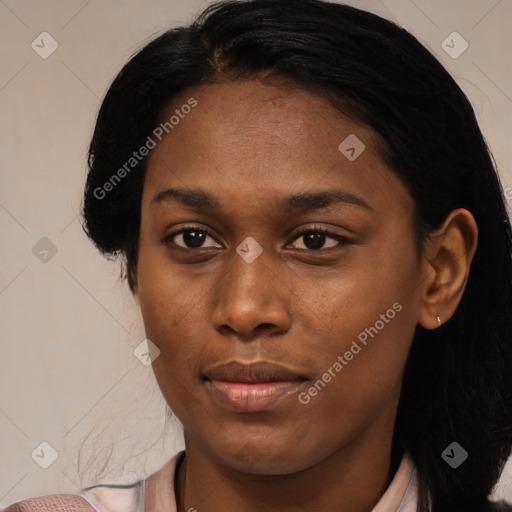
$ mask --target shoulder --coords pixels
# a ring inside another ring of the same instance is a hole
[[[94,510],[88,502],[83,498],[77,495],[69,494],[52,494],[28,499],[12,504],[1,512],[93,512]]]

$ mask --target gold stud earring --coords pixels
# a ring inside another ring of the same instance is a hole
[[[441,326],[441,319],[439,315],[436,315],[437,323],[438,321],[438,326]]]

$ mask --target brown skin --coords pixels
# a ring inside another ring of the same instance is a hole
[[[413,202],[406,188],[378,155],[372,131],[342,116],[326,100],[298,89],[252,81],[211,85],[193,89],[175,99],[169,113],[193,96],[199,103],[151,153],[143,192],[140,251],[135,295],[139,302],[147,335],[162,351],[153,364],[156,379],[168,404],[184,426],[187,456],[178,477],[177,510],[258,512],[262,510],[369,512],[385,491],[391,479],[391,443],[404,366],[417,323],[429,329],[437,328],[436,314],[446,323],[456,309],[464,290],[477,239],[477,227],[470,213],[462,209],[453,211],[419,256],[415,247],[412,222]],[[256,413],[239,413],[226,410],[213,401],[200,375],[206,366],[234,360],[247,363],[261,360],[279,363],[308,377],[300,391],[306,391],[347,351],[360,332],[374,324],[396,302],[404,308],[307,404],[301,404],[293,394],[273,409]],[[364,200],[371,209],[344,202],[311,212],[280,213],[273,206],[289,194],[339,188]],[[171,200],[149,205],[155,194],[169,188],[201,189],[215,196],[221,205],[219,211],[197,211]],[[341,141],[354,132],[367,148],[353,163],[337,150]],[[236,253],[237,246],[250,235],[263,247],[263,253],[250,265]],[[180,234],[163,244],[164,237],[190,226],[210,231],[199,250]],[[343,244],[328,235],[316,247],[298,231],[323,227],[350,240]]]

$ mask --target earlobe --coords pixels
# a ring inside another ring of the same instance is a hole
[[[476,251],[478,235],[478,227],[471,213],[467,210],[460,208],[452,211],[446,219],[442,226],[431,235],[426,251],[425,264],[428,273],[423,282],[420,313],[418,323],[428,329],[435,329],[449,320],[456,310],[464,292],[468,280],[471,262]]]

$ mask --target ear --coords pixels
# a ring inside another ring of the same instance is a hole
[[[452,316],[456,310],[461,299],[467,283],[471,262],[476,251],[478,235],[478,227],[472,215],[468,210],[460,208],[452,211],[448,216],[442,226],[430,236],[425,248],[424,265],[424,276],[422,284],[420,313],[418,323],[428,329],[435,329],[442,323],[446,323]]]

